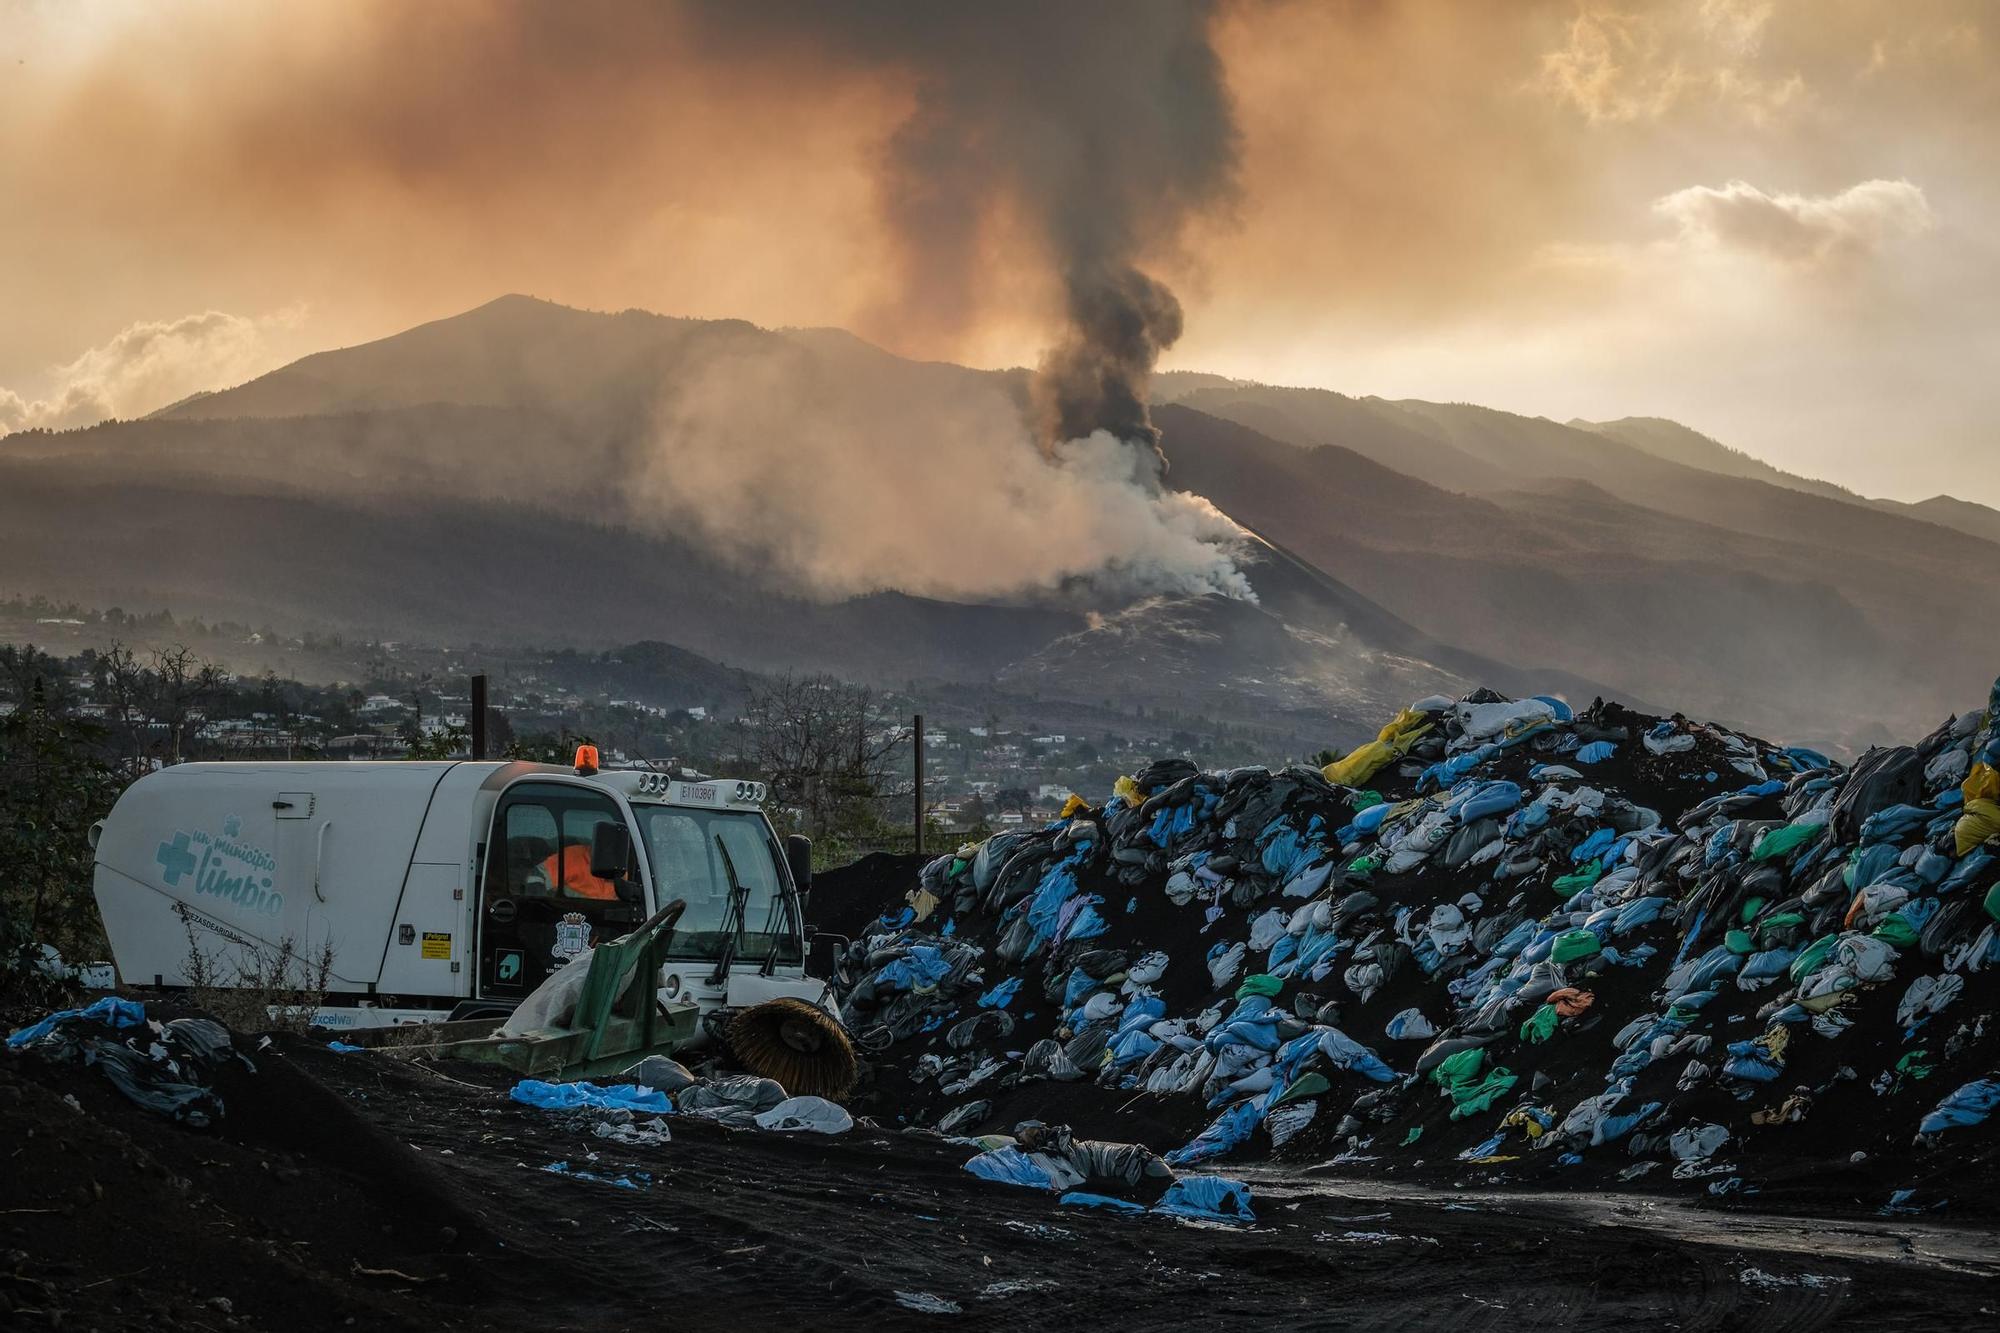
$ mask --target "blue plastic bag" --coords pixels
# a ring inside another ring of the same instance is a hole
[[[1224,1177],[1208,1175],[1189,1175],[1177,1178],[1152,1211],[1169,1215],[1241,1223],[1255,1222],[1251,1191],[1245,1183]]]
[[[1981,1124],[2000,1106],[2000,1079],[1989,1078],[1969,1082],[1948,1095],[1920,1122],[1919,1132],[1929,1134]]]
[[[553,1083],[525,1078],[516,1084],[509,1094],[514,1101],[548,1110],[568,1110],[585,1108],[621,1109],[652,1114],[671,1114],[673,1109],[665,1092],[630,1084],[605,1087],[585,1082]]]
[[[144,1005],[114,996],[106,996],[83,1008],[60,1011],[51,1014],[29,1027],[16,1031],[8,1037],[6,1043],[9,1048],[22,1047],[48,1034],[61,1021],[72,1018],[80,1018],[100,1022],[115,1028],[124,1028],[142,1025],[146,1020]]]

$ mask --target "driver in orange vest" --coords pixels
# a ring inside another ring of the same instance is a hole
[[[591,874],[591,848],[572,842],[541,862],[539,868],[545,883],[571,896],[602,900],[617,900],[617,890],[613,881]]]

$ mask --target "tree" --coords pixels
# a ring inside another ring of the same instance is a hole
[[[144,753],[143,731],[145,688],[144,670],[129,647],[115,639],[106,650],[97,655],[94,665],[95,682],[94,699],[104,707],[106,717],[116,724],[121,763],[130,777],[136,777],[143,767]]]
[[[1035,799],[1034,794],[1024,787],[1015,786],[999,788],[995,796],[995,808],[1003,811],[1010,810],[1025,816],[1028,809]]]
[[[816,837],[871,829],[882,823],[878,801],[888,785],[887,758],[903,742],[902,730],[880,724],[871,690],[822,674],[800,677],[786,673],[753,690],[740,720],[746,761],[769,785],[773,802],[801,810],[806,829]]]
[[[222,696],[225,682],[220,667],[199,657],[182,644],[171,648],[153,650],[147,677],[149,714],[164,729],[162,758],[169,764],[180,763],[193,735],[207,721],[206,710]]]
[[[102,941],[92,890],[93,852],[89,839],[90,825],[107,813],[121,786],[120,778],[99,755],[103,728],[52,708],[42,681],[34,680],[21,707],[0,720],[0,989],[31,975],[23,966],[43,943],[52,944],[72,963],[98,955]]]
[[[467,726],[447,723],[424,731],[406,728],[407,757],[413,760],[444,760],[466,756],[470,749],[470,732]]]

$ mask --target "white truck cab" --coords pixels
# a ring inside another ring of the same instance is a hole
[[[353,1027],[505,1013],[550,973],[598,941],[619,936],[677,897],[686,902],[660,982],[662,998],[695,1001],[705,1012],[789,996],[827,1004],[827,985],[804,975],[803,896],[809,889],[809,843],[795,838],[782,848],[762,810],[763,784],[725,779],[688,781],[649,771],[602,771],[580,754],[577,768],[503,761],[193,763],[149,773],[124,792],[97,832],[94,888],[121,978],[127,986],[183,986],[196,956],[224,981],[289,951],[305,973],[330,958],[322,1023]]]

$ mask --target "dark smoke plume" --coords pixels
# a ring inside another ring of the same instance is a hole
[[[1234,197],[1238,136],[1210,31],[1214,6],[1204,0],[1062,0],[965,4],[894,0],[876,4],[733,5],[701,11],[709,38],[749,51],[777,44],[914,81],[915,101],[909,118],[884,152],[882,187],[884,208],[903,249],[903,313],[940,325],[967,321],[978,308],[984,244],[1003,228],[1022,231],[1042,250],[1061,285],[1064,328],[1041,365],[1035,397],[1044,446],[1104,430],[1123,440],[1157,445],[1146,407],[1147,380],[1159,356],[1181,333],[1180,303],[1140,266],[1171,252],[1193,213],[1227,204]]]
[[[1160,433],[1151,425],[1145,397],[1146,383],[1159,356],[1183,331],[1180,303],[1166,287],[1135,268],[1125,266],[1108,273],[1089,276],[1071,275],[1065,284],[1069,302],[1067,336],[1046,354],[1035,383],[1045,439],[1074,440],[1101,428],[1122,439],[1157,447]]]

